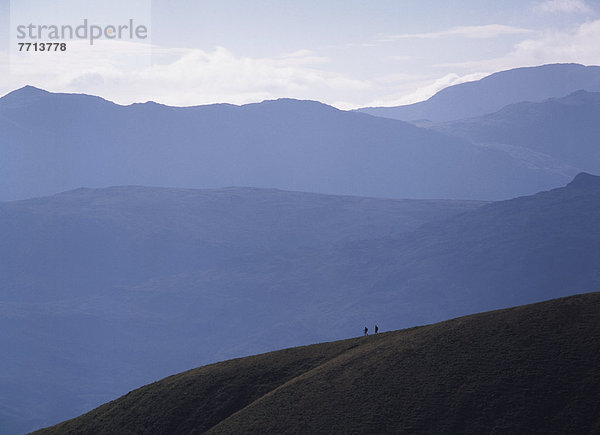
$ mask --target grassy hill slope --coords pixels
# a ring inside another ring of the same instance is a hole
[[[600,293],[589,293],[525,306],[473,315],[431,325],[341,341],[289,349],[210,365],[173,376],[131,392],[82,416],[36,433],[159,433],[320,432],[483,433],[584,433],[600,431]]]
[[[332,267],[348,242],[398,236],[433,220],[442,220],[480,207],[481,202],[436,200],[390,200],[247,188],[205,189],[181,189],[123,186],[103,189],[79,189],[47,197],[0,204],[0,392],[11,401],[0,404],[0,434],[16,435],[72,418],[157,379],[201,365],[297,345],[336,340],[353,335],[357,323],[363,323],[369,303],[354,308],[343,305],[370,288],[361,281],[340,273]],[[405,323],[395,326],[385,324],[388,330],[454,317],[448,315],[426,322],[400,317]],[[363,253],[353,261],[362,262]]]

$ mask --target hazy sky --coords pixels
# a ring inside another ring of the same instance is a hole
[[[341,108],[404,104],[425,99],[441,88],[509,68],[559,62],[600,64],[600,0],[473,0],[455,1],[421,0],[413,1],[391,0],[238,0],[203,1],[163,0],[12,0],[0,0],[0,95],[27,84],[58,92],[78,92],[94,94],[122,104],[152,100],[171,105],[190,105],[223,102],[239,104],[281,97],[319,100]],[[148,28],[148,39],[100,40],[91,45],[88,40],[67,41],[66,52],[18,53],[18,42],[35,41],[17,38],[17,25],[81,25],[84,19],[102,26],[126,24],[130,18]]]

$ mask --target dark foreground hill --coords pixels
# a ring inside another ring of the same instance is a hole
[[[347,340],[284,350],[210,365],[173,376],[131,392],[82,416],[36,433],[42,434],[93,433],[273,433],[364,433],[387,432],[410,433],[597,433],[600,429],[600,293],[590,293],[525,306],[473,315],[431,325]]]

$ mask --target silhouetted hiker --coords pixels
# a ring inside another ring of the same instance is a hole
[[[379,329],[377,324],[376,326],[375,324],[375,334],[377,334]]]
[[[368,334],[368,329],[366,326],[364,329],[364,335],[367,336]]]

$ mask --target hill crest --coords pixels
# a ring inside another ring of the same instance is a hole
[[[219,107],[244,108],[260,106],[294,106],[297,104],[307,106],[318,106],[341,111],[333,106],[314,100],[309,100],[290,98],[284,98],[268,99],[257,102],[244,104],[218,103],[194,105],[190,106],[175,106],[159,103],[152,100],[141,102],[136,102],[129,104],[119,104],[97,95],[81,93],[65,92],[53,92],[30,85],[25,85],[6,94],[0,97],[0,103],[14,102],[18,101],[36,99],[46,97],[79,97],[92,98],[122,107],[137,107],[141,106],[154,107],[158,107],[174,109],[204,108],[211,107]]]
[[[578,175],[565,187],[573,189],[573,188],[578,189],[595,190],[600,189],[600,176],[593,175],[588,173],[583,172]]]
[[[294,348],[218,363],[175,375],[133,391],[82,416],[36,433],[40,434],[109,432],[116,429],[121,433],[150,433],[315,432],[459,432],[475,433],[499,431],[508,432],[583,433],[600,429],[597,394],[600,383],[600,319],[596,313],[600,304],[600,293],[589,293],[534,304],[462,317],[436,324],[341,341]]]

